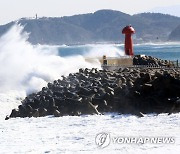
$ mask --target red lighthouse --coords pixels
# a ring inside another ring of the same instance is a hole
[[[133,43],[131,35],[135,33],[135,31],[133,27],[131,26],[126,26],[124,29],[123,27],[122,34],[125,34],[125,54],[128,55],[133,56],[134,54],[133,47]]]

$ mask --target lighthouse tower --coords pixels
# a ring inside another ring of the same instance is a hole
[[[123,28],[122,33],[123,34],[125,34],[125,45],[124,50],[125,48],[125,54],[131,56],[135,55],[134,54],[133,47],[133,41],[131,35],[135,33],[135,31],[133,27],[131,26],[127,26]]]

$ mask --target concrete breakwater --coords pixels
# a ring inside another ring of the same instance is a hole
[[[57,117],[67,115],[77,116],[87,114],[102,114],[108,112],[117,112],[121,114],[133,114],[138,116],[142,116],[147,113],[175,113],[180,111],[180,70],[175,68],[171,69],[136,68],[120,68],[117,70],[112,71],[108,70],[89,69],[79,69],[79,73],[70,74],[66,77],[62,76],[62,79],[56,80],[52,83],[48,83],[47,87],[43,87],[41,91],[32,94],[26,97],[18,107],[17,109],[13,109],[10,115],[5,118],[7,119],[17,117],[38,117],[50,115],[53,115]]]
[[[135,55],[133,59],[133,65],[143,65],[150,66],[154,67],[152,66],[158,67],[156,66],[168,67],[172,67],[176,65],[172,62],[173,61],[164,60],[150,56]],[[177,65],[179,64],[175,64]]]

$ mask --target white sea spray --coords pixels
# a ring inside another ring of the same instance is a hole
[[[46,86],[48,82],[61,78],[62,75],[67,75],[70,73],[76,72],[80,68],[90,68],[95,67],[100,68],[100,64],[98,61],[91,63],[86,62],[83,56],[71,56],[64,58],[58,55],[57,47],[51,48],[43,48],[39,46],[34,46],[27,41],[29,35],[25,32],[23,32],[23,27],[19,25],[14,25],[7,33],[0,38],[0,91],[5,92],[11,90],[26,91],[28,94],[40,90],[44,86]]]

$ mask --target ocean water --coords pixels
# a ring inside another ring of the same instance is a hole
[[[145,44],[135,44],[134,47],[134,52],[137,56],[137,54],[142,54],[159,58],[167,60],[175,61],[178,60],[180,61],[180,43],[176,42],[177,43],[163,43],[165,44],[160,43],[155,44],[151,43]],[[88,50],[89,51],[94,51],[92,52],[91,52],[90,56],[94,56],[92,55],[95,54],[100,57],[103,55],[101,54],[105,54],[112,57],[116,57],[119,55],[113,51],[117,51],[117,52],[121,51],[119,54],[120,56],[123,55],[124,45],[122,44],[112,44],[110,45],[89,45],[71,46],[62,46],[58,48],[59,51],[59,55],[64,57],[74,55],[87,55]]]
[[[96,67],[101,69],[99,61],[95,60],[91,63],[85,62],[85,57],[100,57],[104,55],[111,57],[118,57],[124,55],[123,48],[123,44],[97,44],[91,45],[65,46],[31,45],[27,40],[29,35],[23,32],[23,27],[16,25],[0,38],[0,121],[0,153],[76,153],[150,153],[180,153],[180,113],[170,115],[164,114],[156,115],[154,114],[146,115],[142,118],[130,115],[119,115],[115,113],[108,113],[105,115],[86,115],[79,117],[66,116],[57,118],[50,116],[38,118],[15,118],[5,121],[6,115],[9,115],[12,109],[17,107],[20,102],[30,93],[38,91],[49,82],[59,78],[63,75],[67,75],[70,73],[77,72],[79,68],[91,68]],[[153,56],[164,59],[173,60],[180,60],[180,43],[154,44],[138,44],[134,46],[135,54],[144,54]],[[146,139],[146,141],[136,142],[122,142],[124,138]],[[160,141],[151,142],[151,139],[157,139]],[[170,142],[165,142],[164,139],[170,139]]]

